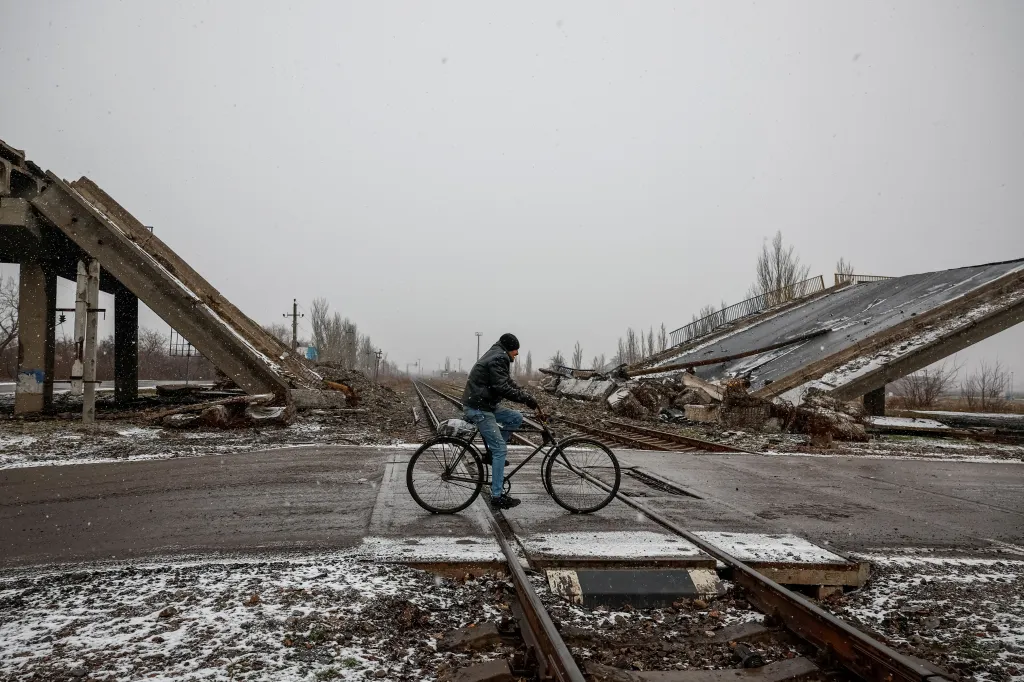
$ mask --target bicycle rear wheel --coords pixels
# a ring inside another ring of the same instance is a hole
[[[620,485],[620,468],[616,457],[604,444],[587,438],[573,438],[559,444],[547,458],[546,475],[546,485],[549,493],[556,503],[572,513],[592,513],[606,506],[614,497]],[[595,479],[608,485],[609,491],[597,484]]]
[[[466,508],[475,501],[484,483],[484,468],[479,454],[474,446],[467,441],[456,437],[442,436],[427,441],[412,456],[407,469],[407,487],[414,500],[424,509],[434,514],[454,514]]]

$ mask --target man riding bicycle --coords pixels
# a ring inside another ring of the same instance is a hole
[[[523,404],[533,409],[538,409],[538,402],[510,378],[510,366],[518,354],[519,340],[512,334],[506,333],[476,362],[469,374],[463,397],[465,419],[477,427],[492,456],[491,506],[497,509],[509,509],[520,504],[520,500],[503,493],[504,469],[507,449],[506,445],[513,432],[522,425],[523,417],[519,411],[499,406],[499,402],[504,399]]]

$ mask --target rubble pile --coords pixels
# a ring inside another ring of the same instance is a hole
[[[750,432],[779,433],[783,431],[810,436],[813,445],[829,447],[833,439],[847,441],[866,441],[868,437],[863,422],[863,410],[856,406],[839,401],[822,392],[810,393],[802,406],[798,406],[757,397],[749,393],[750,383],[744,378],[730,379],[722,386],[704,380],[689,372],[678,372],[668,376],[633,379],[621,375],[588,372],[586,378],[573,376],[571,372],[546,371],[538,386],[556,400],[553,406],[558,411],[575,403],[597,420],[609,414],[628,419],[686,425],[707,425],[717,429],[739,429]],[[580,410],[574,409],[576,419]]]

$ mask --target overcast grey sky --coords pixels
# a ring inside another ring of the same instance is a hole
[[[763,239],[780,229],[813,271],[828,278],[841,255],[864,273],[894,275],[1024,257],[1024,2],[540,3],[21,2],[0,0],[0,137],[65,178],[88,175],[161,236],[235,303],[260,322],[279,322],[292,301],[325,296],[400,364],[422,358],[426,366],[475,357],[475,330],[488,342],[513,330],[538,360],[581,341],[586,357],[612,352],[625,326],[683,325],[702,304],[743,298]],[[969,357],[998,356],[1024,381],[1024,324],[976,347]]]

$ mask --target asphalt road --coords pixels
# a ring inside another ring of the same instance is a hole
[[[402,472],[408,452],[381,448],[306,447],[233,455],[119,463],[37,467],[0,471],[0,567],[167,554],[350,547],[367,535],[397,536],[483,534],[480,521],[469,514],[446,518],[427,515],[409,501]],[[893,547],[991,547],[993,542],[1024,545],[1024,465],[788,456],[708,455],[619,451],[623,465],[646,469],[685,485],[703,499],[665,494],[624,475],[624,489],[694,530],[722,530],[796,534],[843,551]],[[623,504],[615,503],[592,517],[565,514],[543,491],[533,462],[516,477],[514,491],[525,504],[505,514],[519,534],[557,531],[657,529]]]

